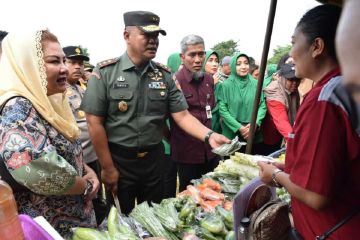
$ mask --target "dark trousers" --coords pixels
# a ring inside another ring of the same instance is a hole
[[[107,203],[106,196],[102,196],[105,194],[101,194],[105,191],[103,187],[101,180],[101,168],[99,163],[97,160],[87,164],[96,174],[100,182],[100,187],[98,191],[97,197],[92,200],[96,217],[97,223],[99,226],[101,223],[108,214],[109,212],[110,206],[111,205]]]
[[[171,160],[171,156],[166,154],[165,153],[164,173],[164,193],[163,198],[172,198],[176,196],[176,190],[177,172],[177,167],[175,162]]]
[[[193,179],[197,179],[201,178],[201,176],[207,173],[212,171],[218,166],[220,158],[221,157],[217,156],[212,159],[208,160],[205,161],[205,163],[197,164],[177,163],[177,168],[179,176],[180,185],[179,188],[179,192],[180,192],[186,189],[187,185],[189,185]]]
[[[133,149],[125,149],[119,146],[113,144],[109,144],[111,154],[115,165],[118,169],[120,174],[118,185],[118,197],[122,213],[129,214],[135,205],[135,198],[138,204],[144,201],[159,203],[163,199],[164,180],[163,172],[164,164],[164,148],[162,143],[160,143],[150,149],[143,150],[139,150],[139,152],[147,152],[146,156],[140,157],[136,156],[136,151],[133,157]]]

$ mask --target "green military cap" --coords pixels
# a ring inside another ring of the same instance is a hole
[[[88,62],[84,62],[84,70],[87,71],[91,72],[94,68],[94,65],[93,65]]]
[[[89,57],[85,55],[83,49],[77,46],[66,46],[68,47],[64,47],[63,50],[66,56],[66,58],[71,58],[80,59],[85,61],[89,61]]]
[[[125,26],[135,26],[139,27],[142,31],[147,32],[159,32],[163,35],[167,35],[166,34],[165,30],[164,30],[159,27],[160,17],[155,14],[151,12],[145,11],[130,11],[132,12],[128,12],[124,13],[124,20]]]

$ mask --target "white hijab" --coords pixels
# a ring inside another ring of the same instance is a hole
[[[0,106],[4,104],[11,98],[17,96],[21,96],[29,100],[42,117],[69,140],[73,141],[78,138],[80,133],[66,97],[64,93],[47,96],[47,79],[45,66],[43,58],[41,39],[42,34],[45,29],[31,31],[25,31],[20,33],[14,32],[10,32],[5,38],[2,43],[2,54],[0,62]]]

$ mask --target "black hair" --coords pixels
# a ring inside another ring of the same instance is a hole
[[[250,74],[252,74],[255,70],[259,69],[259,65],[258,65],[254,63],[252,64],[250,64],[249,69]]]
[[[255,63],[255,59],[253,57],[249,56],[248,57],[249,65],[254,65]]]
[[[320,38],[325,42],[325,47],[328,53],[333,59],[337,61],[336,53],[335,48],[335,39],[336,31],[340,16],[341,12],[341,8],[337,6],[328,4],[323,4],[325,5],[320,5],[306,12],[300,20],[297,26],[300,30],[307,38],[309,43],[312,43],[316,38]]]
[[[290,58],[289,53],[287,53],[283,55],[280,59],[277,65],[277,70],[280,70],[281,66],[286,63],[286,62],[289,58],[289,56]]]
[[[0,45],[1,47],[1,43],[4,38],[5,38],[8,33],[8,32],[0,30]]]

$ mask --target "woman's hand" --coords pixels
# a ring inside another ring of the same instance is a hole
[[[246,140],[247,140],[249,136],[250,124],[248,124],[245,126],[240,127],[239,131],[242,137]]]
[[[83,176],[84,181],[85,180],[89,180],[92,184],[93,186],[92,190],[87,196],[85,200],[87,203],[87,201],[91,201],[96,195],[100,187],[100,183],[98,178],[97,177],[96,173],[88,166],[85,163],[84,165],[85,171],[86,173],[87,174]]]
[[[268,163],[264,161],[258,161],[257,163],[260,168],[259,171],[259,175],[262,181],[267,184],[272,185],[272,174],[274,170],[278,169],[276,166],[270,163]]]

